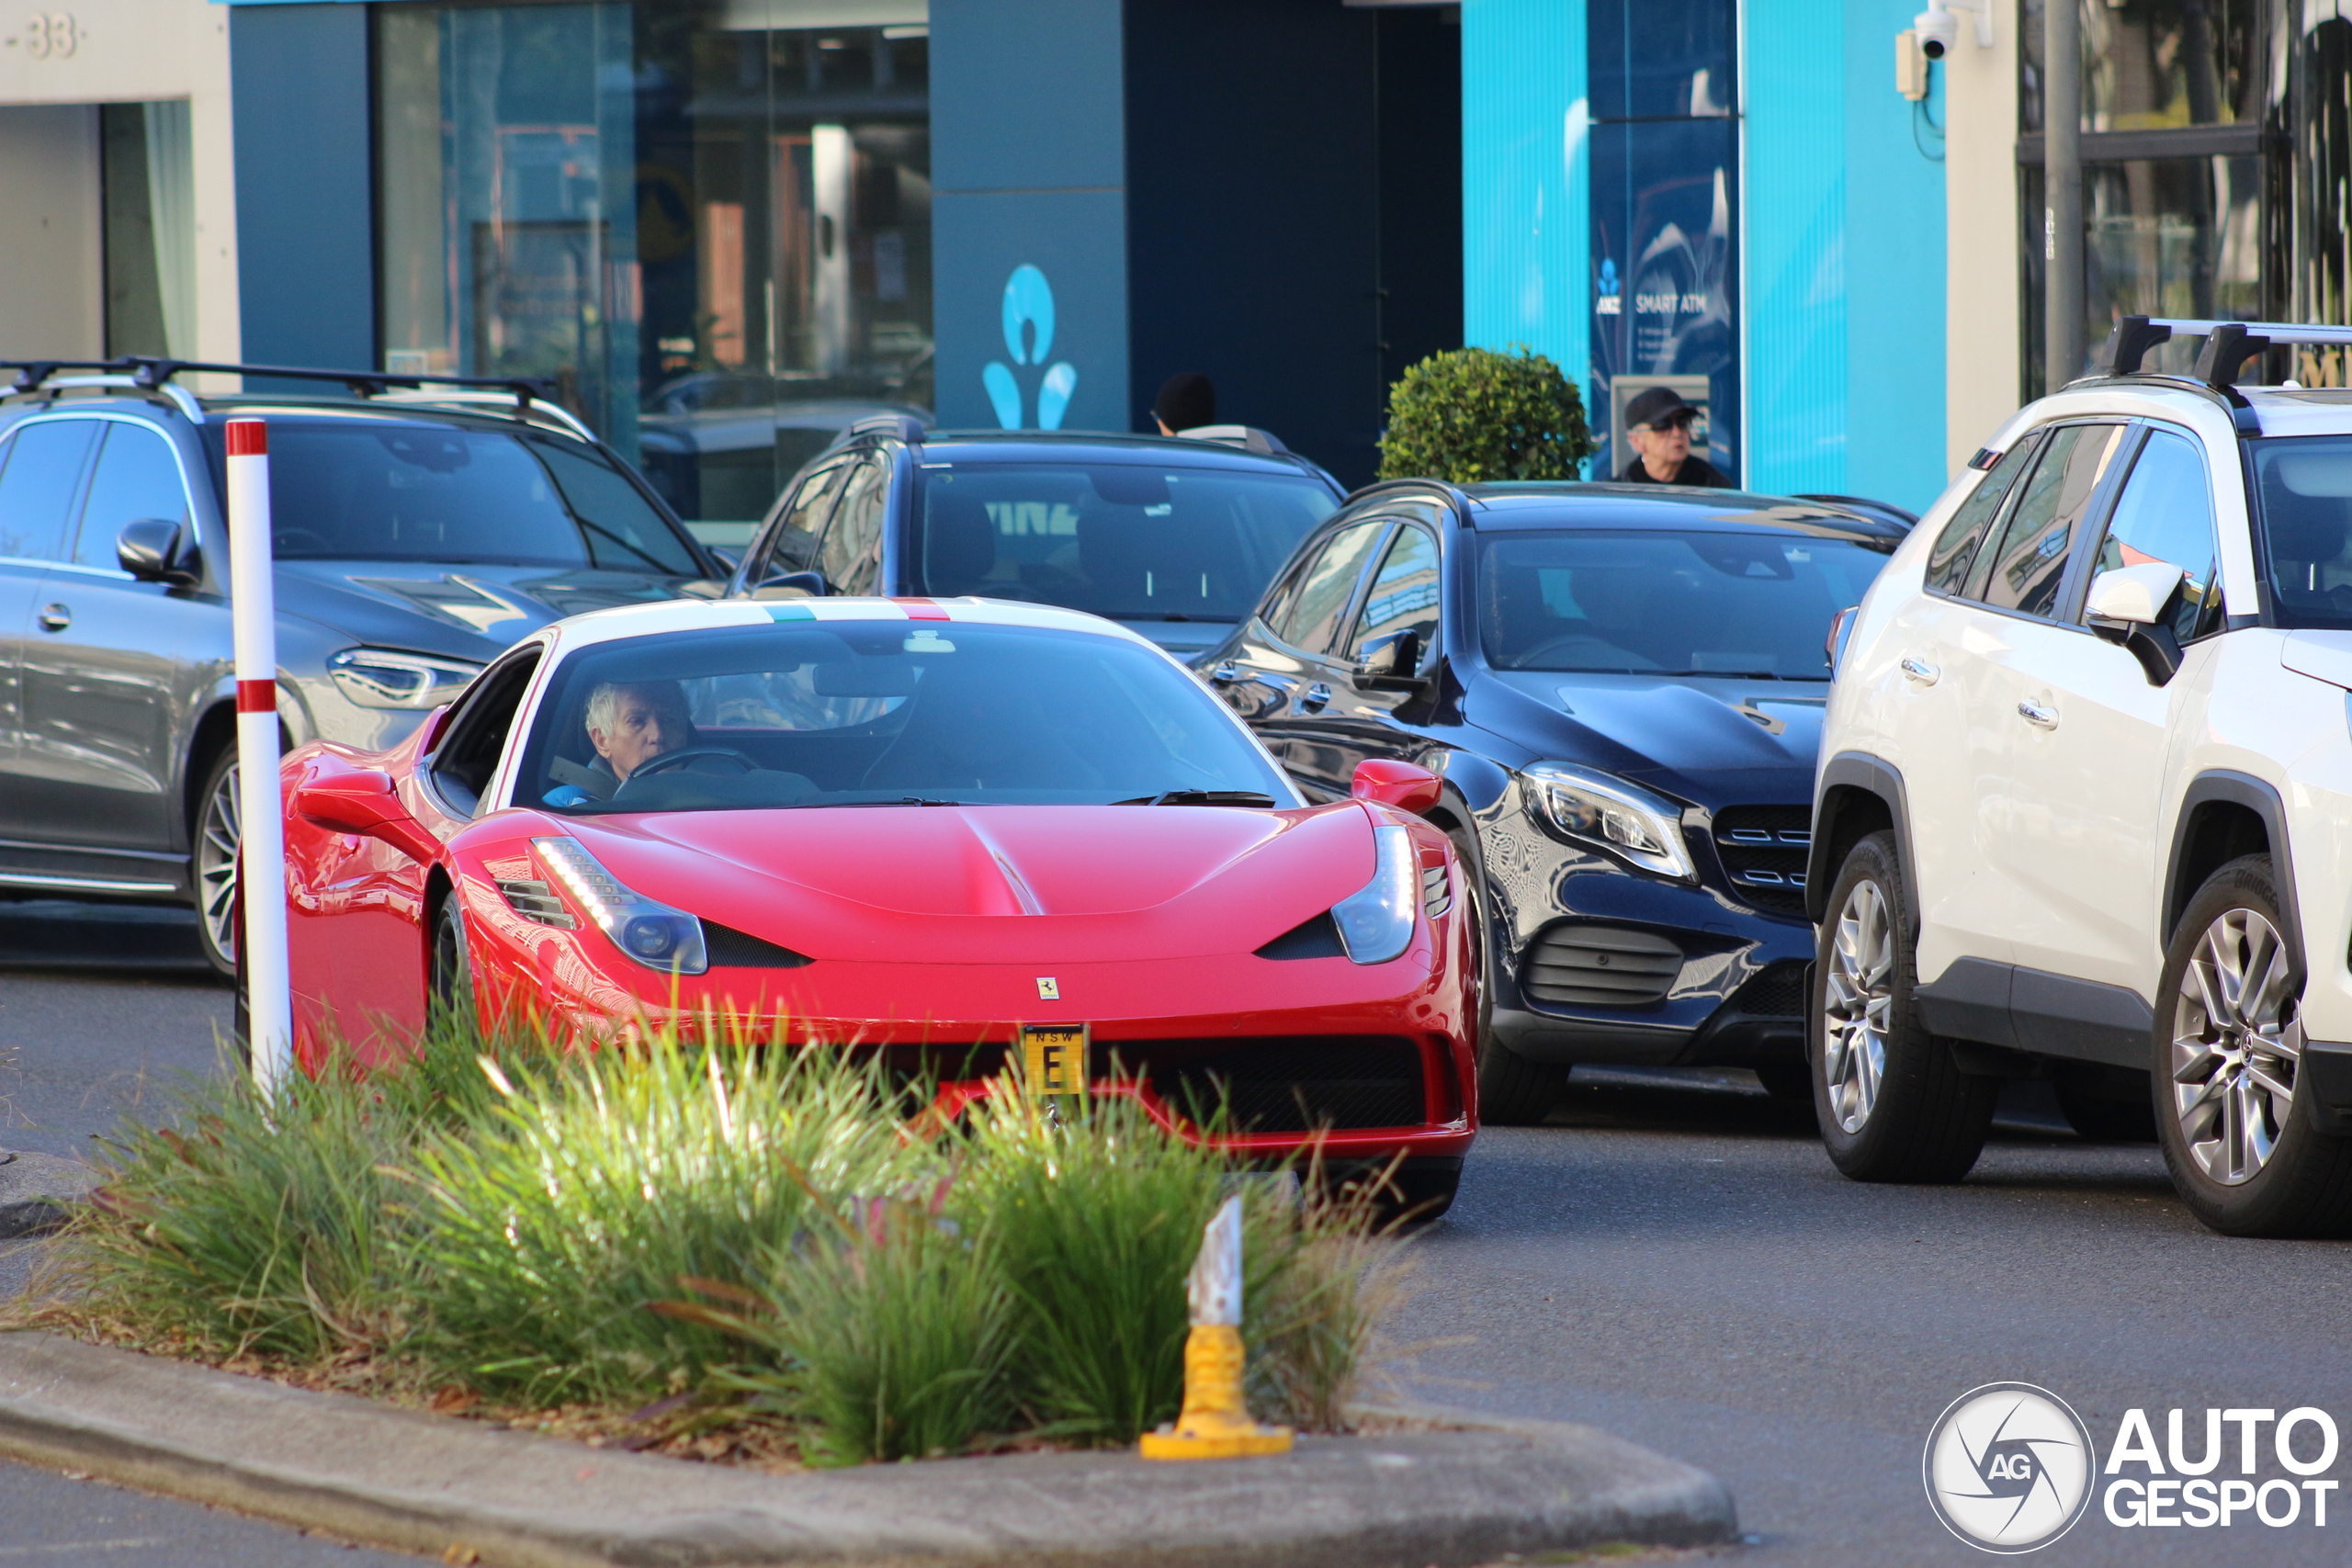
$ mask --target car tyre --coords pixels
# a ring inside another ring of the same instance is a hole
[[[1863,837],[1847,854],[1826,905],[1828,918],[1820,929],[1808,1010],[1808,1047],[1817,1119],[1831,1161],[1847,1177],[1864,1181],[1930,1183],[1956,1181],[1972,1168],[1983,1148],[1995,1107],[1999,1080],[1961,1073],[1946,1043],[1929,1032],[1917,1013],[1915,942],[1904,919],[1906,883],[1893,833],[1883,830]]]
[[[453,886],[446,891],[436,909],[434,923],[427,1005],[428,1028],[437,1031],[478,1026],[479,1015],[476,1006],[470,948],[458,893]]]
[[[237,792],[240,775],[237,746],[232,739],[208,761],[196,802],[191,867],[200,948],[217,974],[232,978],[238,976],[236,900],[241,818]]]
[[[2301,1073],[2302,962],[2285,934],[2275,875],[2267,855],[2230,861],[2208,879],[2184,911],[2166,951],[2153,1041],[2159,1143],[2177,1190],[2196,1217],[2217,1233],[2245,1236],[2338,1237],[2352,1234],[2352,1138],[2325,1134],[2312,1122],[2311,1094]]]
[[[1462,874],[1464,905],[1476,945],[1478,983],[1476,1053],[1479,1120],[1487,1125],[1535,1125],[1545,1119],[1565,1088],[1566,1075],[1559,1067],[1531,1062],[1497,1039],[1492,1026],[1495,966],[1491,923],[1487,914],[1482,863],[1474,836],[1464,830],[1449,829]]]

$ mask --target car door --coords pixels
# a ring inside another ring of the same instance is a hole
[[[845,457],[812,470],[792,490],[748,553],[736,580],[736,592],[759,600],[796,596],[796,590],[776,587],[776,579],[814,569],[819,539],[853,465]]]
[[[1246,681],[1264,693],[1250,720],[1270,750],[1312,794],[1328,794],[1300,771],[1300,746],[1313,746],[1313,723],[1334,694],[1329,650],[1349,620],[1364,571],[1392,524],[1384,518],[1349,524],[1334,532],[1298,570],[1272,610],[1261,642],[1245,644],[1245,660],[1235,660],[1240,679],[1217,682],[1231,694]]]
[[[1962,764],[1971,798],[1965,834],[1983,872],[1970,882],[1973,902],[1962,923],[1974,931],[2005,933],[2018,964],[2048,970],[2082,945],[2075,926],[2088,901],[2119,898],[2115,884],[2062,894],[2045,857],[2083,832],[2080,816],[2052,783],[2062,704],[2052,676],[2095,655],[2092,634],[2073,621],[2066,606],[2092,549],[2085,543],[2110,496],[2132,431],[2121,421],[2063,424],[2050,431],[1996,543],[1981,552],[1958,612],[1962,642],[1952,672],[1962,707]],[[2119,755],[2111,786],[2120,794],[2132,791],[2130,759]],[[1923,827],[1914,806],[1915,840]]]
[[[2064,624],[2032,628],[2030,654],[2015,671],[2021,725],[2010,730],[2016,761],[2007,769],[2012,819],[2003,838],[2010,879],[2031,896],[2037,922],[2032,951],[2020,947],[2019,964],[2154,995],[2161,961],[2159,816],[2169,739],[2203,702],[2216,633],[2222,628],[2215,517],[2204,457],[2195,437],[2172,426],[2150,425],[2132,451],[2103,533],[2069,589]],[[2170,607],[2169,625],[2184,651],[2183,666],[2166,684],[2154,685],[2133,653],[2090,633],[2080,608],[2098,572],[2155,560],[2181,568],[2186,586]],[[1987,711],[1988,721],[2007,721],[2009,715]]]
[[[47,572],[67,553],[70,519],[80,496],[101,422],[87,417],[31,419],[15,425],[0,444],[0,839],[24,840],[29,837],[23,823],[23,670],[25,650]],[[38,869],[60,872],[47,858],[15,849],[0,851],[0,860],[28,874]]]
[[[870,595],[883,592],[880,579],[887,509],[893,467],[888,453],[868,453],[858,460],[844,480],[841,496],[818,546],[817,561],[831,593]]]
[[[1880,646],[1893,657],[1882,668],[1840,670],[1838,680],[1866,682],[1865,705],[1875,711],[1865,728],[1889,739],[1889,760],[1902,773],[1912,829],[1908,845],[1914,896],[1919,904],[1918,975],[1932,981],[1957,957],[2008,962],[2007,933],[1986,926],[1975,913],[1986,901],[1976,885],[1988,874],[1973,846],[1974,793],[1964,765],[1963,664],[1972,656],[1965,629],[1972,613],[1960,602],[1978,558],[1998,536],[2025,476],[2033,467],[2042,439],[2037,432],[2014,444],[1949,520],[1933,546],[1924,570],[1922,590],[1901,603]]]
[[[1320,678],[1332,694],[1320,711],[1295,718],[1292,772],[1334,795],[1348,792],[1356,765],[1369,757],[1399,755],[1409,739],[1397,716],[1421,697],[1417,692],[1359,689],[1352,673],[1370,645],[1380,638],[1409,631],[1417,634],[1424,669],[1439,645],[1440,552],[1436,536],[1420,523],[1403,522],[1391,533],[1346,633],[1318,662]]]
[[[20,830],[28,838],[101,855],[174,855],[185,849],[185,796],[181,787],[182,730],[231,655],[226,604],[194,588],[135,581],[117,564],[117,536],[130,521],[154,519],[192,527],[191,488],[181,453],[163,429],[140,422],[110,416],[102,421],[94,464],[64,556],[43,575],[24,652]]]

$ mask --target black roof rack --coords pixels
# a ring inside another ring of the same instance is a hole
[[[163,357],[129,355],[109,361],[0,361],[0,369],[18,372],[11,389],[18,394],[36,391],[61,371],[77,370],[128,375],[136,389],[157,390],[185,371],[342,383],[356,396],[366,397],[394,389],[419,389],[437,386],[503,390],[514,396],[520,407],[537,400],[557,406],[553,382],[537,378],[479,378],[365,370],[342,370],[189,361]]]
[[[2352,326],[2307,323],[2278,323],[2125,316],[2115,321],[2104,356],[2105,374],[2117,377],[2138,375],[2146,352],[2176,336],[2204,339],[2192,375],[2195,381],[2227,396],[2234,393],[2236,378],[2247,360],[2275,345],[2291,344],[2352,346]]]
[[[882,413],[865,416],[854,422],[842,434],[842,440],[869,434],[879,434],[919,445],[925,439],[928,428],[920,418],[910,414]]]

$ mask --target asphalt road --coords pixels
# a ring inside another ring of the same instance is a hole
[[[1735,1076],[1578,1075],[1548,1126],[1482,1134],[1454,1214],[1418,1240],[1388,1332],[1390,1366],[1406,1393],[1496,1412],[1589,1422],[1708,1468],[1729,1483],[1753,1540],[1736,1559],[1810,1568],[1887,1568],[1985,1562],[1939,1526],[1922,1497],[1920,1450],[1934,1418],[1963,1391],[1995,1381],[2035,1382],[2074,1404],[2104,1453],[2126,1408],[2147,1409],[2161,1445],[2169,1407],[2188,1409],[2192,1454],[2201,1447],[2203,1408],[2322,1406],[2346,1427],[2346,1452],[2329,1473],[2352,1481],[2352,1246],[2229,1241],[2204,1233],[2174,1202],[2153,1149],[2084,1145],[2030,1094],[2013,1095],[1985,1157],[1967,1182],[1945,1189],[1861,1187],[1834,1174],[1809,1125]],[[153,1114],[175,1074],[210,1070],[230,999],[195,964],[192,934],[176,917],[0,904],[0,1146],[75,1154],[122,1114]],[[0,1558],[64,1565],[414,1563],[401,1555],[344,1549],[233,1516],[0,1463]],[[2341,1562],[2352,1555],[2352,1497],[2340,1493],[2326,1527],[2266,1528],[2245,1514],[2226,1529],[2120,1529],[2093,1506],[2073,1531],[2033,1559],[2052,1564]],[[0,1292],[21,1282],[28,1258],[0,1245]],[[2256,1483],[2286,1473],[2266,1459]]]

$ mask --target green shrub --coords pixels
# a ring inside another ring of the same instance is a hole
[[[1391,389],[1387,427],[1381,440],[1380,479],[1429,477],[1458,483],[1576,479],[1581,463],[1594,449],[1578,392],[1552,361],[1521,345],[1509,354],[1473,347],[1436,354],[1408,368]]]
[[[421,1310],[417,1354],[486,1393],[536,1400],[628,1399],[689,1388],[737,1348],[711,1325],[647,1310],[679,1294],[681,1279],[758,1280],[767,1252],[808,1225],[813,1199],[831,1204],[902,1187],[933,1158],[880,1111],[877,1076],[834,1052],[688,1047],[659,1035],[649,1045],[611,1047],[504,1086],[503,1104],[476,1122],[430,1140],[415,1160],[416,1194],[422,1214],[413,1285]]]

